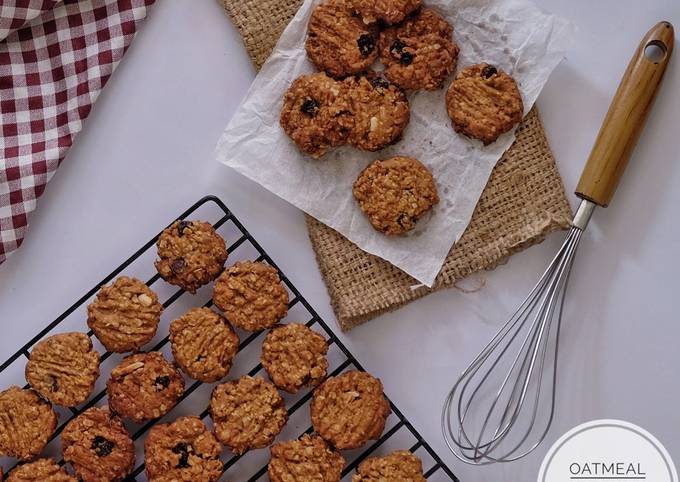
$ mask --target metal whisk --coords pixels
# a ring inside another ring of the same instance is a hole
[[[573,261],[582,236],[596,206],[608,206],[643,127],[672,51],[674,35],[670,22],[659,22],[643,38],[620,83],[577,187],[576,194],[582,199],[564,243],[534,287],[516,311],[462,374],[447,396],[442,413],[442,427],[446,443],[457,458],[469,464],[484,465],[496,462],[510,462],[528,455],[546,438],[555,413],[559,343],[563,307]]]

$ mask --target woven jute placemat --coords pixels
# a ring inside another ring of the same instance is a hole
[[[386,261],[366,253],[335,231],[307,215],[309,235],[338,320],[344,331],[439,289],[450,287],[473,272],[495,268],[513,254],[543,240],[546,234],[569,227],[572,214],[565,195],[563,185],[536,109],[534,108],[525,118],[517,130],[516,141],[496,165],[477,205],[468,228],[450,252],[433,288],[420,287],[417,281]],[[258,68],[264,63],[282,32],[301,4],[302,0],[219,0],[240,32],[249,55]]]

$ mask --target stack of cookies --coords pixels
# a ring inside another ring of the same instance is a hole
[[[324,336],[302,323],[281,323],[288,313],[289,295],[275,268],[260,261],[240,261],[224,269],[228,255],[225,241],[208,222],[180,220],[163,230],[157,242],[156,270],[165,281],[192,293],[214,280],[213,302],[220,312],[205,306],[192,309],[170,323],[169,338],[174,360],[168,360],[160,351],[141,351],[156,335],[164,308],[158,297],[143,281],[124,276],[101,288],[88,308],[87,325],[108,352],[100,357],[87,333],[59,333],[42,340],[31,351],[25,372],[30,388],[11,387],[0,393],[0,413],[12,415],[0,417],[0,455],[15,457],[23,462],[7,475],[7,481],[84,482],[120,481],[131,475],[135,466],[135,445],[125,423],[151,424],[169,413],[185,396],[185,376],[204,383],[215,383],[206,411],[212,419],[211,431],[198,416],[182,416],[170,422],[152,425],[144,442],[145,470],[149,481],[216,482],[225,469],[221,456],[224,445],[235,455],[271,446],[289,419],[281,390],[293,394],[307,387],[315,387],[310,408],[313,433],[272,445],[268,468],[271,481],[340,481],[346,462],[340,450],[359,448],[382,435],[391,408],[379,380],[364,372],[352,371],[328,378],[328,343]],[[396,452],[385,457],[366,459],[357,469],[354,481],[401,480],[424,481],[421,462],[409,452]],[[256,333],[266,329],[260,359],[268,378],[247,375],[226,382],[241,343],[237,330]],[[97,398],[88,402],[100,373],[100,361],[113,353],[127,354],[111,372],[106,385],[108,406],[93,406]],[[61,431],[63,460],[71,466],[74,475],[50,458],[37,458],[48,442]],[[58,429],[58,417],[52,405],[70,407],[77,416]]]
[[[304,154],[319,159],[332,148],[346,144],[365,151],[378,151],[399,141],[408,124],[410,113],[408,94],[419,90],[436,91],[441,89],[456,69],[459,47],[453,39],[453,26],[434,9],[423,6],[421,0],[325,0],[314,8],[309,21],[306,48],[308,59],[320,72],[297,78],[284,95],[280,124],[285,132]],[[383,234],[399,235],[414,230],[416,222],[438,202],[437,191],[433,176],[422,161],[405,155],[373,162],[359,177],[354,185],[353,194],[374,228]],[[523,103],[517,84],[509,75],[489,64],[480,63],[464,68],[451,83],[443,100],[455,131],[485,144],[491,144],[502,134],[510,130],[523,118]]]

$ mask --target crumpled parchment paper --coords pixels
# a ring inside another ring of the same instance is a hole
[[[302,155],[279,126],[279,117],[284,93],[294,79],[316,70],[307,59],[304,47],[307,24],[312,8],[322,0],[306,0],[281,37],[272,55],[264,65],[218,143],[217,156],[219,161],[232,168],[341,233],[364,250],[387,260],[426,285],[432,285],[450,249],[463,233],[494,166],[514,140],[514,132],[506,133],[489,146],[455,133],[446,112],[445,95],[449,82],[439,91],[410,93],[411,119],[402,140],[393,146],[375,153],[362,152],[346,146],[333,150],[318,161]],[[572,26],[564,19],[544,12],[526,0],[426,0],[426,4],[445,16],[454,27],[454,38],[460,48],[457,70],[484,61],[500,67],[516,78],[523,98],[525,113],[529,111],[552,71],[562,59],[573,35]],[[416,229],[404,236],[388,237],[374,230],[352,197],[352,185],[359,174],[372,160],[400,155],[416,157],[431,169],[438,185],[440,202],[429,215],[419,221]]]

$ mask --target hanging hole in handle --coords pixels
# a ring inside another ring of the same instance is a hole
[[[666,45],[662,42],[658,40],[653,40],[646,45],[644,51],[645,58],[650,61],[656,64],[660,62],[665,58],[667,51]]]

